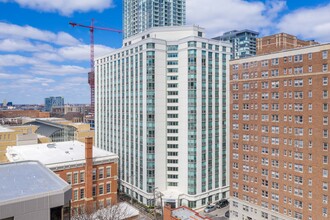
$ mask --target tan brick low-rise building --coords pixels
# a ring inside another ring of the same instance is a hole
[[[81,208],[85,207],[89,211],[90,211],[112,205],[117,203],[117,172],[118,156],[103,150],[93,147],[93,142],[92,138],[86,138],[86,144],[76,141],[62,142],[47,144],[42,144],[8,147],[6,155],[9,161],[38,160],[53,171],[63,179],[72,185],[72,199],[71,206],[73,211],[77,211]]]
[[[299,219],[310,220],[324,220],[330,218],[329,162],[329,136],[330,74],[329,70],[330,60],[330,44],[322,44],[271,53],[233,61],[230,62],[230,98],[231,120],[230,135],[231,153],[230,168],[231,178],[230,201],[231,219],[237,219],[260,220],[264,219],[281,220]]]
[[[36,131],[38,127],[33,125],[29,125],[9,126],[4,126],[0,125],[0,163],[6,162],[7,160],[6,155],[5,157],[6,149],[9,146],[24,145],[29,144],[46,143],[50,142],[50,139],[46,137],[41,135],[38,135],[34,132]]]

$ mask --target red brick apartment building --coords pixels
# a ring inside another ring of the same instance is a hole
[[[230,133],[231,155],[230,168],[231,178],[230,201],[231,219],[258,220],[266,219],[277,220],[301,219],[308,220],[321,220],[330,219],[329,139],[330,71],[330,44],[320,44],[306,47],[302,47],[236,60],[230,61],[230,97],[231,121]]]
[[[299,39],[295,36],[289,34],[283,33],[279,33],[274,35],[266,36],[261,38],[257,38],[257,55],[260,55],[274,52],[279,51],[291,49],[295,48],[308,46],[312,45],[319,44],[319,43],[312,40],[308,41],[303,40]]]
[[[117,203],[117,180],[118,158],[116,155],[92,146],[93,142],[93,138],[86,138],[85,145],[79,141],[60,142],[49,144],[41,144],[21,146],[8,147],[6,155],[9,161],[38,160],[67,182],[72,185],[72,197],[71,206],[73,211],[77,211],[81,208],[85,207],[87,211],[93,210]]]

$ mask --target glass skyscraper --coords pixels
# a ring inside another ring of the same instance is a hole
[[[46,111],[50,112],[52,108],[53,107],[64,106],[64,98],[62,97],[48,97],[50,98],[45,98],[45,111]]]
[[[124,39],[144,31],[145,30],[152,27],[165,26],[178,26],[185,25],[185,0],[124,0],[123,13],[123,19]]]

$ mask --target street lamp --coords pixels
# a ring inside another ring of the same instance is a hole
[[[156,211],[156,196],[155,193],[157,188],[158,190],[158,187],[153,187],[153,193],[154,207],[154,216],[155,220],[157,220]]]
[[[128,183],[132,182],[131,183],[131,191],[130,189],[131,193],[131,203],[133,206],[133,178],[135,175],[136,174],[131,174],[133,175],[128,176]],[[130,180],[131,178],[131,182]]]

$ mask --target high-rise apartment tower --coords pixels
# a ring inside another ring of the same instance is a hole
[[[329,219],[330,214],[329,189],[329,119],[329,115],[330,44],[323,44],[291,49],[253,57],[230,61],[230,86],[231,126],[230,130],[231,158],[230,170],[231,176],[231,219],[239,219],[260,220],[264,219],[289,220],[293,219],[316,220],[322,220]]]
[[[119,166],[120,189],[128,194],[133,196],[139,201],[149,205],[153,204],[153,193],[154,189],[163,193],[163,202],[170,203],[174,206],[185,205],[195,208],[228,196],[229,185],[228,172],[228,141],[226,123],[228,119],[227,108],[227,100],[228,94],[226,90],[229,79],[228,73],[231,44],[205,38],[204,29],[197,27],[186,27],[163,27],[153,28],[127,39],[124,43],[131,41],[130,45],[115,51],[108,55],[96,59],[96,82],[95,93],[96,109],[95,113],[96,125],[96,146],[118,154],[120,159]]]
[[[232,45],[232,59],[237,59],[256,55],[257,50],[256,43],[257,37],[259,33],[254,31],[245,29],[240,31],[235,30],[224,33],[222,36],[216,37],[213,39],[224,41],[228,41],[233,44]]]
[[[144,31],[151,27],[174,26],[178,26],[185,25],[186,10],[185,7],[185,0],[124,0],[123,11],[123,19],[124,39]]]

